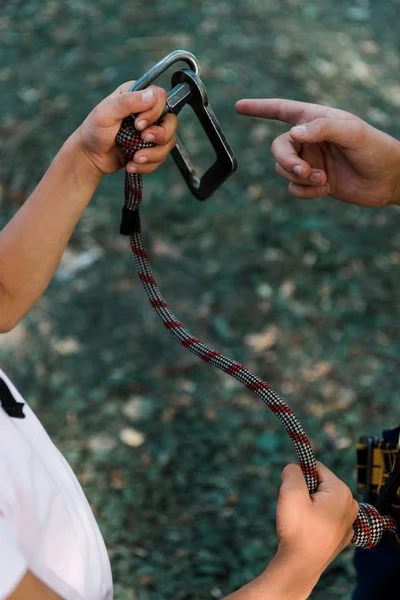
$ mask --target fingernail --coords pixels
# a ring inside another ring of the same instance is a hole
[[[154,99],[155,93],[154,95],[154,90],[150,88],[143,91],[141,97],[144,104],[148,104]]]
[[[137,168],[135,166],[131,165],[127,167],[128,172],[133,173],[137,173]]]
[[[134,161],[141,164],[147,163],[148,162],[148,158],[145,156],[141,156],[136,160]]]
[[[321,187],[319,187],[317,188],[317,192],[322,195],[326,194],[327,192],[327,187],[325,186]]]
[[[307,126],[305,125],[301,125],[299,126],[293,127],[291,130],[292,133],[301,137],[305,135],[307,132]]]
[[[155,140],[155,135],[151,133],[149,133],[145,135],[143,139],[147,142],[154,142]]]
[[[146,128],[148,123],[147,122],[146,120],[140,120],[135,123],[136,129],[141,130],[145,129]]]
[[[303,172],[303,169],[301,165],[296,165],[295,167],[294,165],[293,171],[296,175],[301,176],[302,176]]]
[[[322,180],[322,176],[321,173],[315,173],[311,175],[311,181],[315,184],[320,184]]]

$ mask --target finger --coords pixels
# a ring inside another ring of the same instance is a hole
[[[308,177],[310,174],[310,164],[306,161],[299,157],[299,153],[301,149],[301,144],[293,140],[289,132],[288,132],[276,138],[273,142],[271,147],[271,151],[277,163],[278,163],[287,171],[292,172],[302,177]]]
[[[162,120],[158,126],[154,125],[149,127],[142,132],[142,139],[148,142],[152,142],[156,144],[166,144],[170,142],[174,137],[178,126],[178,118],[173,114],[167,114]]]
[[[307,496],[309,495],[307,485],[303,474],[300,467],[295,464],[288,464],[284,469],[282,473],[282,482],[280,490],[282,495],[289,492],[299,492]]]
[[[331,187],[329,183],[327,183],[323,186],[319,186],[301,185],[293,183],[290,183],[288,188],[291,195],[300,199],[312,199],[329,195],[331,191]]]
[[[166,158],[166,157],[176,144],[176,139],[175,137],[167,143],[163,145],[155,146],[151,148],[142,149],[136,152],[133,158],[133,162],[136,164],[158,163]]]
[[[301,146],[300,157],[313,167],[311,168],[322,170],[326,170],[326,163],[324,154],[322,150],[322,146],[326,146],[328,144],[315,144],[303,143]]]
[[[318,118],[317,119],[302,125],[294,127],[290,130],[290,134],[294,141],[301,143],[317,143],[328,142],[336,144],[344,148],[358,148],[367,141],[368,125],[357,117],[350,120]]]
[[[327,175],[324,170],[315,169],[311,169],[310,176],[306,178],[299,177],[290,172],[285,170],[279,163],[276,163],[276,170],[277,174],[288,181],[301,185],[320,186],[324,186],[327,181]]]
[[[237,102],[235,106],[236,110],[239,114],[276,120],[295,125],[308,122],[320,118],[350,118],[353,116],[343,111],[320,105],[303,102],[284,99],[242,99]]]
[[[131,80],[127,82],[125,82],[119,86],[112,92],[111,96],[115,96],[128,91],[134,85],[135,81],[136,80]]]
[[[168,97],[167,93],[163,88],[152,86],[146,90],[154,88],[156,96],[156,101],[149,109],[142,112],[136,117],[135,122],[135,127],[140,131],[142,131],[157,121],[161,115],[165,107]]]
[[[144,174],[150,174],[165,162],[166,158],[165,156],[163,159],[158,162],[156,162],[141,164],[135,163],[131,161],[126,165],[126,171],[133,173]]]
[[[98,105],[97,109],[98,118],[105,126],[119,123],[124,118],[132,114],[144,112],[148,112],[156,105],[158,96],[160,95],[159,88],[156,90],[154,85],[142,91],[136,92],[131,92],[127,91],[118,93],[114,93],[107,97]]]

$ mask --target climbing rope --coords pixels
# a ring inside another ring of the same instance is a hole
[[[125,233],[129,233],[131,246],[138,274],[151,304],[167,329],[173,333],[184,347],[206,362],[220,369],[227,374],[233,376],[259,397],[278,418],[284,427],[295,448],[304,477],[310,494],[316,493],[318,486],[318,476],[316,462],[310,442],[300,423],[288,405],[273,391],[269,385],[242,365],[219,352],[214,350],[189,333],[169,309],[160,292],[152,273],[146,252],[144,248],[139,216],[139,209],[142,199],[143,183],[141,174],[125,173],[125,205],[123,211],[125,223]],[[359,512],[353,527],[355,533],[352,542],[356,547],[371,548],[378,544],[385,531],[395,533],[397,529],[396,521],[390,516],[382,516],[374,506],[362,502],[359,506]],[[141,133],[134,128],[134,118],[128,117],[123,122],[116,139],[126,156],[127,160],[132,160],[137,150],[154,145],[141,140]]]

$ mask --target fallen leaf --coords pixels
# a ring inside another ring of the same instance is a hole
[[[120,469],[113,469],[111,473],[111,487],[114,489],[120,490],[125,488],[124,475],[122,470]]]
[[[116,446],[116,442],[114,438],[107,434],[100,434],[92,436],[88,439],[87,445],[89,449],[93,452],[97,452],[108,451],[112,450]]]
[[[65,338],[57,341],[53,343],[53,347],[57,353],[63,356],[69,356],[75,354],[80,351],[81,345],[76,338],[68,337],[70,338]]]
[[[303,367],[301,371],[303,378],[310,382],[313,382],[332,373],[333,369],[332,365],[328,362],[319,362],[314,365],[306,367]]]
[[[140,396],[133,396],[125,403],[122,409],[123,414],[127,417],[132,420],[140,420],[150,416],[153,411],[153,407],[148,399]]]
[[[276,342],[278,333],[278,328],[272,325],[262,332],[257,334],[255,333],[246,335],[244,339],[244,343],[255,351],[258,352],[262,352],[268,350],[274,346]]]
[[[125,444],[131,447],[139,447],[143,445],[145,441],[145,435],[141,432],[131,427],[127,427],[122,429],[119,434],[120,440]]]

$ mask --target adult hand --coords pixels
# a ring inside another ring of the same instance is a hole
[[[319,485],[316,493],[310,496],[300,466],[291,464],[284,468],[277,509],[277,531],[279,539],[278,551],[265,573],[275,573],[277,569],[292,574],[290,579],[293,589],[304,590],[307,597],[325,569],[351,541],[354,534],[352,527],[358,513],[358,504],[353,497],[350,489],[325,466],[318,462]],[[303,598],[301,594],[295,598]]]
[[[284,469],[277,508],[277,531],[279,539],[278,551],[263,573],[241,589],[229,596],[224,600],[306,600],[309,596],[324,570],[351,540],[353,536],[352,526],[358,514],[358,503],[353,499],[350,489],[329,470],[318,462],[319,485],[316,494],[309,494],[300,466],[291,464]]]
[[[307,199],[328,195],[346,202],[368,207],[381,207],[390,204],[400,204],[400,142],[373,127],[351,113],[319,105],[283,99],[251,99],[238,101],[235,108],[239,114],[281,121],[295,126],[291,130],[276,138],[272,145],[272,152],[276,162],[276,172],[289,182],[289,192],[295,197]]]

